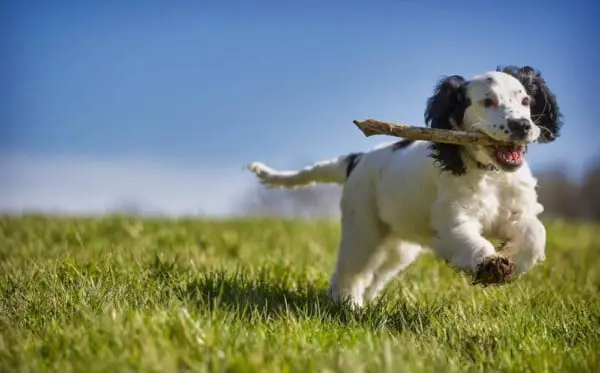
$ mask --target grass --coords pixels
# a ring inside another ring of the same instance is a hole
[[[581,372],[598,371],[600,362],[600,228],[589,225],[548,224],[547,262],[528,273],[521,281],[501,287],[478,288],[430,255],[423,255],[401,278],[393,282],[378,303],[358,313],[329,303],[323,295],[335,260],[339,231],[338,223],[267,220],[214,221],[141,219],[117,216],[99,219],[27,216],[0,218],[0,371],[13,372],[76,371],[95,372],[99,371],[298,372],[456,372],[492,371],[513,372],[532,371]]]

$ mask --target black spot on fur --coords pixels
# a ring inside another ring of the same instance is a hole
[[[470,103],[466,96],[466,87],[468,83],[462,76],[454,75],[440,80],[435,88],[434,93],[427,101],[425,113],[425,122],[433,128],[446,129],[456,129],[452,122],[461,129],[464,113]],[[444,171],[448,171],[455,175],[460,175],[466,173],[466,167],[462,159],[460,146],[454,144],[432,143],[431,148],[431,156],[439,167]]]
[[[401,150],[409,146],[414,143],[414,140],[404,139],[400,141],[399,141],[392,145],[392,150],[394,151]]]
[[[364,154],[365,153],[359,152],[361,153],[352,153],[346,156],[347,167],[346,170],[346,177],[348,178]]]
[[[532,119],[537,125],[541,127],[541,135],[539,141],[543,143],[553,142],[560,134],[560,130],[563,124],[562,117],[555,95],[551,91],[542,77],[540,72],[529,66],[524,66],[520,68],[515,66],[509,66],[505,67],[498,67],[496,71],[501,71],[509,74],[515,77],[522,83],[531,99],[530,103]]]

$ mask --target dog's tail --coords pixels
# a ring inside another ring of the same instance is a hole
[[[305,187],[319,183],[330,183],[343,184],[347,179],[352,171],[359,162],[364,153],[353,153],[333,159],[319,162],[312,165],[296,171],[278,171],[271,168],[260,162],[254,162],[248,165],[248,169],[258,176],[261,182],[266,185],[272,187],[288,188],[291,189]]]

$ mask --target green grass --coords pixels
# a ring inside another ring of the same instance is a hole
[[[478,288],[430,255],[424,255],[389,287],[380,302],[359,313],[329,303],[324,296],[335,258],[339,232],[338,223],[289,222],[275,220],[205,221],[183,220],[173,221],[115,217],[99,219],[77,219],[32,216],[19,218],[0,218],[0,371],[111,371],[290,372],[405,372],[536,371],[577,372],[598,371],[600,360],[600,227],[549,223],[548,261],[515,283],[500,287]]]

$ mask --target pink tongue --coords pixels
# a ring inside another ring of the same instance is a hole
[[[504,158],[510,161],[512,161],[516,160],[520,158],[520,154],[519,151],[505,151],[507,152],[503,152]]]

